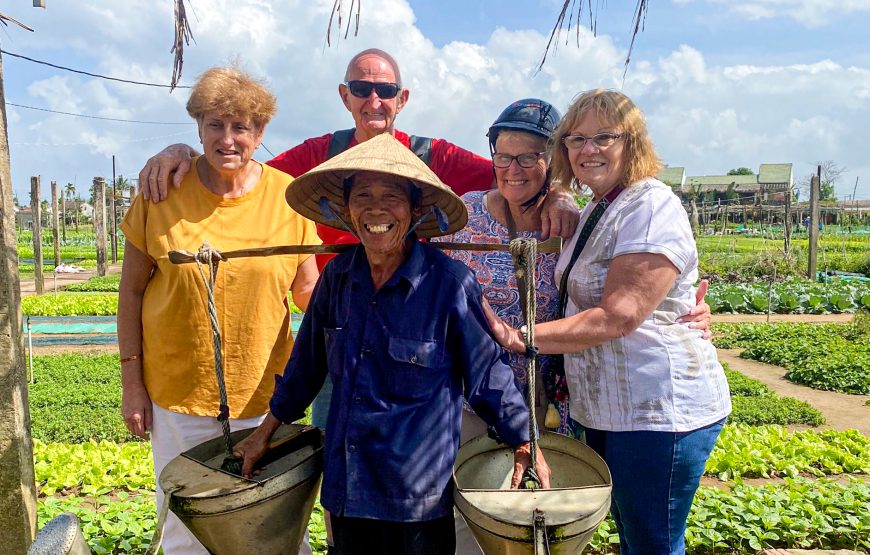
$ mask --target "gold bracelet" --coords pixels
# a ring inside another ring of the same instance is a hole
[[[128,357],[122,358],[120,359],[120,363],[122,364],[136,360],[140,360],[142,355],[140,354],[135,354]]]

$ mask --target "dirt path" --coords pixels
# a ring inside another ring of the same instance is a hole
[[[84,282],[97,275],[95,269],[77,273],[63,273],[57,274],[57,289],[60,290],[69,285]],[[23,297],[36,295],[35,281],[34,278],[20,281],[21,296]],[[45,292],[53,292],[55,284],[55,274],[52,272],[46,272],[44,276],[44,288]],[[116,264],[110,264],[108,267],[108,274],[119,274],[121,271],[121,263]]]
[[[839,314],[771,314],[769,321],[772,323],[847,323],[852,320],[853,314],[849,313],[843,313]],[[713,323],[764,323],[768,321],[768,316],[765,314],[713,314],[712,319]]]
[[[866,436],[870,436],[870,407],[865,404],[870,397],[866,395],[853,395],[836,392],[818,390],[795,384],[785,379],[786,369],[781,367],[741,358],[739,349],[718,349],[719,361],[728,364],[733,369],[762,382],[781,395],[793,397],[809,403],[823,414],[827,422],[822,428],[829,428],[838,430],[857,429]]]

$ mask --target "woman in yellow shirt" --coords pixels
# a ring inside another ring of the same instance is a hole
[[[140,195],[133,202],[121,226],[126,238],[117,325],[122,366],[122,414],[130,432],[146,439],[150,431],[156,474],[182,451],[221,434],[212,335],[205,303],[205,286],[195,264],[175,265],[168,260],[169,250],[197,251],[205,240],[220,251],[290,244],[320,244],[314,224],[293,211],[284,201],[284,191],[293,178],[251,158],[276,108],[275,98],[265,87],[235,68],[210,68],[197,80],[187,104],[188,113],[196,120],[204,154],[193,161],[196,171],[189,172],[182,187],[161,204],[148,203]],[[318,275],[313,256],[286,255],[269,257],[232,259],[221,262],[215,285],[215,300],[223,337],[222,352],[231,428],[255,427],[267,412],[276,374],[281,375],[293,345],[287,291],[291,290],[295,304],[305,310]],[[207,553],[175,518],[167,523],[163,547],[165,554]],[[158,490],[158,505],[164,501]]]

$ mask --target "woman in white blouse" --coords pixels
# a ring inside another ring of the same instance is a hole
[[[555,179],[588,187],[594,196],[583,212],[576,234],[564,248],[555,275],[565,291],[564,318],[535,326],[535,343],[542,354],[564,353],[572,417],[585,426],[587,442],[607,461],[613,477],[613,501],[611,509],[620,535],[620,554],[684,554],[686,519],[705,464],[731,407],[728,385],[712,344],[698,331],[676,321],[694,306],[698,256],[687,215],[671,189],[653,177],[661,167],[639,108],[621,92],[598,89],[584,93],[574,101],[554,134],[552,164]],[[503,345],[516,352],[526,351],[523,334],[494,319],[490,322]],[[579,243],[579,254],[571,257]]]

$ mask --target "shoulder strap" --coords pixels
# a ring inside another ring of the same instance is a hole
[[[568,293],[567,288],[568,278],[571,271],[579,256],[584,248],[594,229],[608,207],[622,191],[621,186],[610,192],[605,198],[601,199],[592,211],[589,216],[581,231],[568,264],[565,268],[563,272],[559,287],[559,294],[557,312],[557,318],[564,318],[567,304]]]
[[[348,149],[355,133],[355,129],[346,129],[333,132],[330,142],[327,155],[327,159],[330,159],[340,153]]]
[[[430,162],[432,146],[432,139],[427,137],[423,137],[412,135],[410,137],[410,150],[416,155],[428,166]]]

